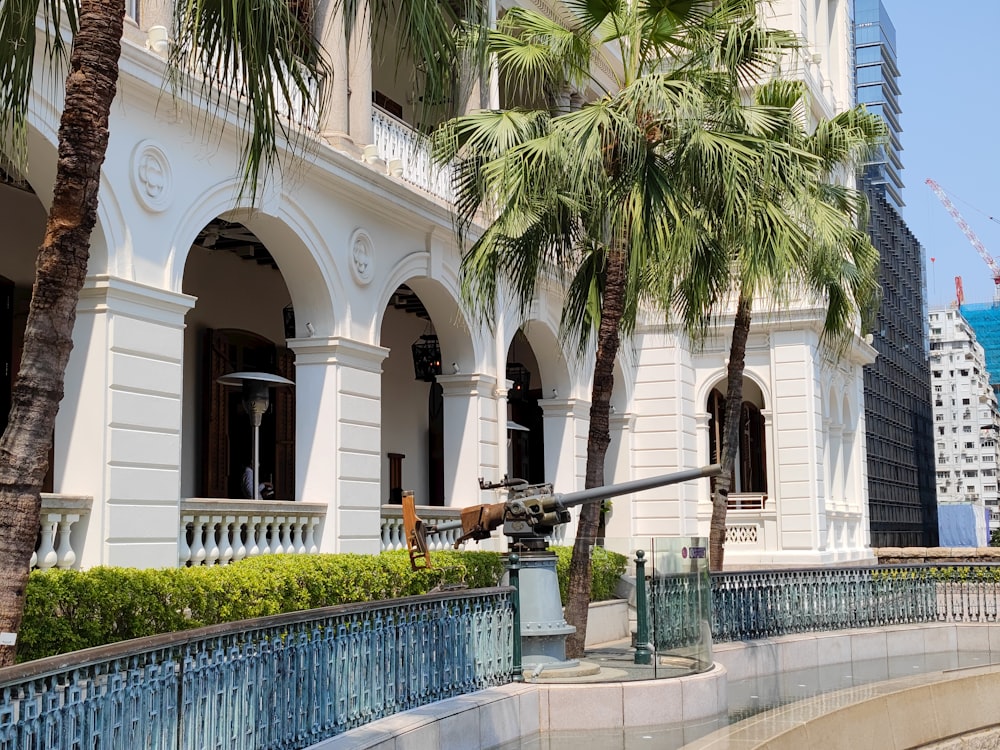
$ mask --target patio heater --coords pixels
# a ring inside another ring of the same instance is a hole
[[[287,387],[294,386],[293,381],[274,374],[259,372],[235,372],[218,378],[217,382],[223,385],[242,387],[242,403],[250,418],[252,427],[252,461],[253,491],[254,499],[260,500],[259,465],[259,431],[263,415],[269,407],[269,388],[274,387]]]

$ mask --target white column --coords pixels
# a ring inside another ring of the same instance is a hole
[[[681,337],[654,329],[637,334],[636,345],[638,357],[631,407],[636,419],[633,429],[633,473],[635,478],[644,478],[698,467],[708,455],[707,421],[703,422],[704,432],[698,430],[698,415],[705,415],[706,402],[695,403],[696,376],[690,351]],[[699,511],[708,495],[708,478],[636,493],[633,501],[636,533],[648,536],[694,536],[699,534]]]
[[[353,552],[376,554],[380,548],[380,506],[387,493],[380,486],[381,434],[381,363],[389,353],[387,349],[358,341],[334,337],[326,339],[293,339],[288,342],[296,357],[296,497],[308,502],[325,503],[328,508],[318,546],[320,552]]]
[[[803,561],[816,558],[815,552],[826,535],[825,517],[819,511],[823,451],[823,410],[816,335],[808,331],[776,331],[771,333],[771,389],[776,396],[773,408],[775,421],[781,428],[775,430],[775,442],[767,448],[774,454],[777,468],[774,491],[778,498],[777,511],[780,515],[780,541],[777,549],[790,561]]]
[[[564,493],[584,489],[586,473],[587,433],[589,424],[589,402],[576,399],[545,399],[538,402],[543,411],[543,420],[545,479],[552,484],[555,492]],[[573,519],[567,526],[564,539],[566,544],[570,544],[575,537],[579,509],[572,512]]]
[[[437,376],[443,392],[444,446],[444,490],[445,504],[454,507],[467,507],[481,502],[478,481],[484,460],[495,454],[497,448],[491,439],[496,433],[494,424],[495,410],[493,399],[495,380],[492,376],[459,374]]]
[[[570,492],[583,489],[586,476],[587,435],[590,403],[579,399],[544,399],[537,402],[543,411],[545,480],[552,483],[556,492]]]
[[[350,45],[348,51],[349,121],[349,133],[354,142],[360,146],[371,144],[373,140],[372,109],[372,75],[371,12],[367,2],[359,2]]]
[[[633,479],[630,459],[632,452],[632,430],[635,419],[634,414],[616,414],[611,415],[611,443],[609,448],[605,474],[607,483],[620,483]],[[613,512],[606,520],[606,539],[624,539],[634,536],[634,525],[632,521],[632,497],[628,495],[615,498],[612,502]]]
[[[94,496],[80,557],[81,566],[109,565],[145,567],[176,566],[178,557],[179,501],[180,493],[184,315],[194,304],[194,298],[106,275],[89,277],[81,294],[73,335],[74,347],[66,374],[66,397],[57,416],[54,491],[61,493]]]
[[[698,467],[711,464],[710,443],[710,426],[711,414],[701,410],[695,412],[695,435],[697,462]],[[708,538],[710,527],[711,517],[713,510],[710,484],[698,483],[699,491],[697,517],[698,526],[697,534]]]
[[[332,0],[320,0],[316,7],[316,28],[319,40],[329,56],[332,68],[332,80],[327,82],[331,89],[324,118],[320,125],[320,132],[326,137],[347,135],[349,128],[349,75],[348,56],[343,19],[342,5]]]

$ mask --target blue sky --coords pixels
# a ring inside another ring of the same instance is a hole
[[[993,299],[994,284],[988,267],[924,181],[931,177],[950,194],[951,199],[993,257],[1000,263],[1000,225],[987,217],[1000,218],[1000,34],[1000,3],[996,0],[961,0],[943,3],[938,0],[882,0],[895,27],[901,91],[904,198],[904,219],[925,248],[928,302],[931,306],[947,304],[955,298],[954,276],[962,276],[966,302],[988,302]]]

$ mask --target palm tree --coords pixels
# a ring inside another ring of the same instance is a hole
[[[885,137],[883,119],[858,107],[821,122],[807,133],[803,116],[790,117],[782,131],[773,134],[808,155],[814,168],[770,184],[759,192],[759,200],[730,240],[722,239],[722,245],[730,245],[737,301],[727,368],[727,388],[719,452],[722,474],[716,478],[710,529],[710,565],[713,570],[723,569],[727,503],[738,449],[746,348],[751,326],[754,301],[762,297],[780,303],[791,294],[804,292],[819,296],[826,304],[822,338],[836,349],[845,346],[859,331],[859,319],[874,313],[879,300],[878,255],[863,227],[867,214],[867,203],[862,192],[835,181],[840,176],[853,174],[853,167]],[[802,83],[776,80],[755,90],[758,104],[783,108],[788,113],[801,113],[806,92]],[[776,236],[773,225],[777,222],[787,223],[789,230]],[[697,317],[684,322],[699,325],[705,318]]]
[[[688,1],[612,0],[597,4],[574,0],[566,4],[574,21],[568,29],[538,14],[514,7],[501,19],[487,44],[510,88],[545,94],[547,109],[478,112],[447,123],[435,136],[435,150],[441,162],[456,162],[456,208],[459,239],[470,242],[462,263],[465,302],[490,323],[500,285],[526,310],[540,285],[559,278],[567,282],[561,329],[583,352],[595,346],[585,484],[588,488],[603,485],[614,365],[622,337],[632,332],[640,306],[664,310],[675,304],[690,309],[708,309],[729,287],[727,250],[717,242],[749,211],[756,187],[782,168],[799,169],[810,158],[783,143],[774,143],[765,136],[785,114],[774,108],[740,103],[741,84],[769,71],[795,42],[790,35],[758,26],[756,0]],[[577,630],[567,641],[567,655],[582,656],[590,591],[590,550],[597,530],[599,507],[595,503],[582,507],[572,560],[566,618]],[[595,92],[591,100],[577,110],[561,111],[554,106],[569,85]],[[697,278],[700,284],[683,286],[650,278],[650,268],[669,278]],[[598,59],[608,77],[593,74],[592,59]],[[477,222],[484,214],[491,220],[479,236]],[[684,300],[682,295],[697,289],[697,299]]]
[[[100,175],[109,140],[108,117],[117,86],[125,5],[123,0],[46,0],[41,16],[45,21],[47,63],[66,63],[66,44],[60,24],[64,23],[72,35],[64,104],[58,136],[58,159],[54,191],[43,240],[38,252],[35,280],[24,337],[21,367],[13,389],[9,423],[0,441],[0,589],[0,666],[14,663],[14,637],[22,620],[24,592],[39,526],[40,494],[71,346],[76,307],[87,270],[91,233],[96,221]],[[254,194],[260,180],[277,166],[280,140],[296,140],[302,120],[314,115],[320,103],[317,92],[327,69],[316,42],[284,0],[263,0],[252,4],[190,0],[177,3],[172,60],[177,82],[187,87],[186,71],[206,70],[225,83],[225,93],[235,98],[210,98],[217,103],[242,102],[246,108],[248,128],[244,129],[244,187]],[[0,139],[15,167],[24,167],[26,111],[33,83],[40,0],[7,0],[0,8]],[[277,118],[275,107],[285,105],[291,119]]]
[[[96,221],[100,173],[108,145],[108,114],[116,91],[125,0],[3,0],[0,9],[0,164],[22,171],[26,152],[26,117],[36,60],[36,18],[45,20],[44,63],[67,63],[66,28],[72,36],[64,107],[60,126],[56,182],[44,239],[39,250],[33,294],[25,333],[21,367],[12,395],[9,423],[0,441],[0,572],[0,667],[13,661],[15,648],[8,641],[21,622],[24,589],[39,524],[40,492],[70,351],[75,311],[87,268],[91,232]],[[309,144],[309,123],[318,121],[331,68],[311,30],[312,0],[259,0],[249,3],[214,0],[177,0],[167,70],[175,92],[190,95],[207,108],[206,123],[216,111],[237,113],[242,147],[242,188],[252,200],[286,153],[293,157]],[[333,11],[345,14],[345,40],[368,29],[355,29],[352,23],[367,3],[377,35],[391,21],[400,31],[401,44],[419,63],[429,101],[453,98],[460,84],[457,46],[452,31],[459,18],[477,24],[486,5],[482,2],[446,3],[400,0],[335,0]]]

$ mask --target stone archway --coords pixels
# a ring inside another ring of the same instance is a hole
[[[250,421],[242,406],[239,390],[218,383],[219,377],[236,372],[263,372],[295,380],[294,356],[285,343],[295,332],[286,328],[286,311],[292,311],[288,288],[276,262],[265,245],[250,228],[238,222],[216,218],[199,231],[186,255],[183,291],[198,300],[185,319],[185,380],[190,397],[185,402],[185,450],[184,495],[214,498],[242,498],[242,476],[251,459]],[[273,484],[275,500],[295,500],[295,388],[271,388],[271,405],[260,424],[260,479]]]

